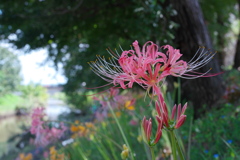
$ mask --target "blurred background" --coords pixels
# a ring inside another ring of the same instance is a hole
[[[3,156],[4,160],[12,153],[16,155],[24,149],[26,144],[21,143],[22,135],[29,127],[31,122],[29,115],[32,109],[39,106],[45,106],[48,116],[55,121],[61,113],[66,113],[84,116],[93,114],[93,102],[86,95],[93,94],[108,89],[108,87],[98,89],[86,89],[101,86],[107,84],[92,72],[87,62],[95,60],[97,55],[109,57],[106,48],[121,50],[119,45],[125,50],[129,50],[132,43],[137,39],[141,46],[148,41],[152,41],[160,46],[168,44],[178,48],[183,55],[182,59],[188,61],[193,57],[200,45],[217,52],[213,60],[198,71],[204,73],[210,68],[212,73],[223,73],[214,77],[189,80],[180,79],[169,77],[166,82],[166,92],[170,93],[176,97],[171,99],[172,103],[190,102],[192,109],[190,114],[193,120],[188,123],[203,123],[208,120],[209,113],[215,114],[217,118],[213,120],[214,124],[221,116],[230,115],[231,121],[223,125],[222,132],[228,132],[225,126],[235,126],[240,120],[239,116],[240,76],[240,0],[183,0],[179,1],[169,0],[108,0],[104,1],[96,0],[89,1],[83,0],[73,0],[69,1],[59,0],[14,0],[10,1],[2,0],[0,4],[0,157]],[[217,158],[219,154],[206,143],[202,143],[204,138],[210,141],[212,134],[205,137],[193,137],[192,142],[198,142],[207,149],[201,150],[206,159]],[[224,135],[225,142],[240,144],[240,138],[233,136],[228,137]],[[229,158],[235,159],[237,154],[234,149],[229,151]],[[134,89],[136,95],[141,95],[142,89],[135,84]],[[214,125],[205,131],[214,131]],[[195,128],[193,132],[201,132]],[[191,150],[198,151],[197,147]],[[234,133],[240,131],[239,127]],[[176,92],[176,90],[176,86],[180,86]],[[186,128],[186,133],[190,129]]]

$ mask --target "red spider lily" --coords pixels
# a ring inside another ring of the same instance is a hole
[[[114,85],[120,85],[122,89],[131,88],[135,82],[148,91],[152,88],[153,90],[153,94],[157,94],[159,86],[164,80],[168,75],[190,79],[201,77],[205,77],[217,75],[218,74],[207,74],[211,69],[204,73],[198,73],[194,71],[198,69],[206,64],[212,59],[216,52],[214,54],[209,50],[205,50],[205,47],[200,47],[193,58],[188,63],[180,59],[182,55],[178,49],[174,49],[172,46],[168,45],[162,46],[166,53],[160,52],[157,45],[150,41],[146,42],[143,46],[141,50],[138,44],[138,41],[133,42],[133,49],[126,51],[122,51],[121,55],[117,52],[109,51],[109,53],[112,57],[108,61],[103,57],[97,56],[97,60],[89,63],[93,72],[100,76],[104,80]]]
[[[149,145],[152,146],[156,144],[160,139],[162,134],[162,130],[163,124],[162,120],[157,114],[156,118],[158,123],[158,126],[156,134],[154,139],[151,139],[152,129],[152,122],[151,117],[148,121],[144,115],[144,117],[142,121],[143,133],[144,138]]]
[[[168,129],[176,129],[182,126],[185,121],[187,116],[185,115],[184,114],[187,108],[187,102],[182,108],[180,103],[178,106],[175,104],[172,110],[172,113],[170,118],[169,115],[167,107],[162,95],[160,94],[159,98],[159,102],[157,102],[155,103],[155,107],[159,117],[162,117],[163,121],[163,125]],[[177,110],[177,114],[175,117],[176,112]]]

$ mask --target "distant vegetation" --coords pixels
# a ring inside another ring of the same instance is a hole
[[[34,107],[41,106],[45,106],[47,101],[48,96],[46,88],[36,84],[28,84],[30,85],[23,86],[19,86],[19,88],[17,92],[5,94],[5,95],[0,96],[0,110],[1,114],[4,113],[9,112],[13,112],[18,108],[30,109]]]

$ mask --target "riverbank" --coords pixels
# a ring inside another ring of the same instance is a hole
[[[0,120],[1,120],[17,116],[17,117],[24,116],[30,115],[28,114],[30,113],[26,111],[26,109],[18,109],[20,110],[8,111],[9,112],[0,113]]]
[[[16,112],[8,112],[6,113],[1,113],[0,116],[0,120],[3,120],[7,118],[12,118],[10,117],[16,116],[15,113]]]

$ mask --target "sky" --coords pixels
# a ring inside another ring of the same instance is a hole
[[[5,43],[1,43],[0,46],[8,49],[18,55],[21,65],[21,75],[23,79],[22,84],[26,85],[30,83],[34,83],[42,85],[53,85],[62,84],[66,83],[66,78],[63,76],[61,67],[59,71],[56,71],[54,67],[52,62],[46,62],[47,54],[47,50],[43,48],[43,49],[34,50],[29,53],[25,54],[23,50],[16,50],[12,49],[11,45]]]
[[[47,57],[47,50],[45,49],[41,49],[33,51],[31,53],[27,54],[23,54],[19,56],[19,59],[21,63],[22,69],[21,73],[23,77],[23,84],[29,84],[30,82],[37,83],[43,85],[53,85],[62,84],[66,82],[66,78],[62,75],[62,70],[56,71],[54,67],[52,62],[45,62],[45,61]]]

